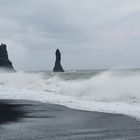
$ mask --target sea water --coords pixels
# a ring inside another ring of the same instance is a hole
[[[26,72],[6,73],[0,72],[0,99],[18,99],[38,101],[45,103],[57,104],[64,105],[71,108],[82,110],[103,112],[128,115],[140,119],[140,69],[130,69],[128,70],[94,70],[72,71],[67,71],[63,73],[55,73],[43,71],[41,72]]]

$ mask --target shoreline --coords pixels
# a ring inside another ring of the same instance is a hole
[[[128,139],[140,140],[140,122],[134,118],[128,116],[116,114],[85,111],[73,109],[68,108],[64,106],[45,103],[37,102],[39,101],[19,100],[0,100],[0,125],[1,129],[0,134],[0,139],[8,140],[12,139],[17,140],[39,140],[37,139],[44,140],[48,139],[51,140],[70,140],[68,139],[76,140],[80,140],[84,139],[85,140],[94,139],[94,140],[98,139],[102,140],[103,139]]]

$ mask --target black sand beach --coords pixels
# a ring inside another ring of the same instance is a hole
[[[1,100],[0,103],[0,140],[103,140],[111,140],[115,139],[120,140],[140,140],[140,122],[133,118],[122,115],[117,115],[104,113],[81,111],[70,109],[63,106],[47,104],[38,102],[18,100]]]

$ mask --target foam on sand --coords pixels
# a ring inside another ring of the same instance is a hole
[[[23,99],[28,100],[39,101],[47,103],[59,104],[67,106],[76,109],[93,111],[113,113],[124,114],[139,118],[140,118],[140,85],[139,87],[140,79],[140,74],[120,75],[113,74],[112,72],[106,72],[91,77],[91,78],[87,79],[65,80],[58,76],[57,75],[49,76],[44,73],[28,73],[21,72],[17,73],[0,73],[0,99]]]

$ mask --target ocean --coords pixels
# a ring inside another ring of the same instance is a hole
[[[71,71],[67,71],[63,73],[53,73],[49,71],[33,72],[26,72],[6,73],[0,72],[0,99],[14,99],[38,101],[45,103],[64,105],[70,108],[81,110],[103,112],[108,113],[119,114],[123,114],[140,119],[140,69],[122,69],[118,70],[85,70]]]

